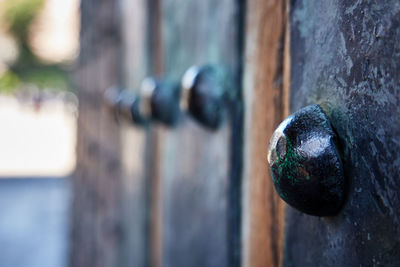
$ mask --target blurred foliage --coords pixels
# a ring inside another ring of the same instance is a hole
[[[28,73],[25,75],[24,80],[30,83],[32,83],[36,85],[40,88],[44,88],[60,90],[68,90],[69,88],[68,84],[66,81],[65,72],[61,72],[54,68],[49,68],[47,69],[33,70]]]
[[[20,85],[20,81],[17,75],[14,73],[10,71],[5,71],[0,77],[0,92],[5,93],[11,93],[17,89],[18,89],[19,85]]]
[[[35,85],[40,89],[68,90],[70,87],[70,81],[68,76],[62,65],[56,64],[48,64],[41,61],[36,57],[31,48],[29,42],[30,26],[44,6],[45,0],[4,0],[0,2],[0,17],[9,34],[13,36],[17,42],[19,54],[18,59],[9,66],[7,71],[0,75],[0,92],[11,92],[17,89],[21,83],[30,83]]]
[[[2,16],[4,20],[8,25],[9,29],[14,35],[18,40],[26,39],[28,35],[28,30],[29,26],[36,16],[44,4],[44,0],[3,0],[3,5]]]

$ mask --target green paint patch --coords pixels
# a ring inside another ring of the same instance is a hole
[[[295,152],[293,146],[289,140],[285,136],[286,142],[286,153],[278,156],[274,164],[277,168],[277,172],[278,176],[273,179],[274,184],[279,185],[282,178],[288,179],[293,187],[297,185],[299,181],[298,177],[302,175],[299,172],[299,170],[304,170],[305,173],[304,168],[300,162],[301,158]],[[310,179],[310,175],[305,175],[305,177],[308,181]]]

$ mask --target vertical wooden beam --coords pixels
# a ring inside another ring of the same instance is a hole
[[[282,256],[284,213],[284,204],[274,190],[267,163],[267,150],[269,139],[277,125],[288,114],[289,62],[288,51],[287,5],[286,0],[248,0],[246,10],[246,23],[245,64],[243,87],[243,93],[245,101],[244,159],[243,202],[243,224],[242,228],[243,248],[243,266],[250,267],[278,266],[282,265]]]
[[[158,172],[161,191],[160,192],[162,207],[159,218],[162,222],[161,243],[161,265],[166,267],[171,266],[235,266],[236,254],[231,261],[231,246],[227,243],[232,240],[230,231],[238,230],[228,224],[233,216],[229,211],[231,198],[229,189],[231,185],[231,158],[233,138],[231,120],[238,120],[228,116],[221,128],[216,131],[207,130],[186,114],[182,114],[178,125],[172,129],[157,127],[158,135],[159,153],[154,167]],[[240,60],[238,52],[238,21],[240,10],[237,9],[237,1],[227,0],[162,0],[161,10],[163,62],[166,77],[177,82],[191,65],[215,64],[225,67],[236,81]],[[228,89],[232,95],[237,95],[238,83]]]
[[[149,149],[149,156],[151,159],[151,165],[148,166],[148,177],[150,185],[149,200],[150,215],[149,228],[149,257],[149,266],[154,267],[158,267],[162,266],[162,227],[163,223],[162,216],[162,200],[161,175],[160,165],[161,159],[162,133],[157,126],[152,125],[149,131],[149,135],[151,142]],[[150,60],[149,72],[152,76],[157,78],[161,77],[164,72],[164,62],[162,30],[162,0],[148,0],[148,23],[149,27],[148,38],[148,53]]]
[[[119,128],[121,142],[122,184],[120,199],[121,199],[121,212],[120,216],[121,224],[121,231],[122,235],[120,252],[118,256],[118,266],[124,267],[129,266],[141,267],[148,266],[149,256],[149,243],[148,239],[149,235],[148,219],[149,213],[148,208],[149,182],[147,178],[147,165],[149,164],[148,151],[150,139],[148,133],[144,127],[137,127],[126,121],[120,121]],[[122,33],[122,46],[121,53],[123,54],[122,61],[124,67],[123,72],[124,76],[121,85],[130,90],[137,93],[141,82],[148,73],[151,64],[149,59],[148,44],[148,34],[149,30],[148,21],[148,7],[147,0],[120,0],[122,25],[121,24]]]
[[[110,86],[118,83],[120,76],[120,19],[117,1],[95,0],[84,0],[81,5],[81,49],[76,78],[78,88],[79,108],[77,148],[77,170],[72,179],[73,188],[71,257],[70,265],[76,267],[99,266],[115,266],[120,240],[118,215],[119,211],[120,169],[120,141],[118,133],[118,127],[103,102],[103,92]]]

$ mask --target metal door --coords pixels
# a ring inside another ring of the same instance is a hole
[[[303,0],[291,2],[290,10],[291,66],[290,108],[292,113],[309,104],[319,104],[326,113],[339,139],[339,149],[342,153],[342,159],[347,187],[345,203],[338,215],[327,217],[317,217],[304,214],[290,207],[287,208],[286,219],[284,266],[398,266],[400,262],[399,214],[400,134],[400,41],[400,1],[315,1]]]

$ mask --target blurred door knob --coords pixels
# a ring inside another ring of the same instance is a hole
[[[163,82],[159,82],[152,78],[145,78],[140,87],[139,94],[131,92],[130,90],[121,90],[114,86],[106,91],[104,96],[106,104],[115,112],[117,120],[124,119],[132,122],[137,125],[144,125],[152,120],[171,126],[175,125],[179,117],[179,102],[180,90],[178,84]]]

